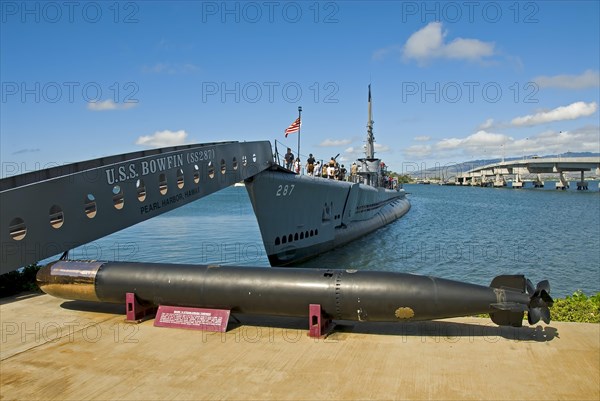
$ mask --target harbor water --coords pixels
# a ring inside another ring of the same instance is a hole
[[[597,182],[589,182],[594,190],[584,191],[569,190],[489,188],[428,185],[405,185],[412,207],[404,217],[354,242],[305,262],[301,267],[382,270],[428,275],[487,285],[493,277],[502,274],[523,274],[535,283],[544,279],[550,280],[553,297],[564,297],[579,289],[588,294],[600,292],[600,196]],[[193,203],[73,250],[69,256],[74,259],[86,259],[176,263],[269,266],[256,220],[245,187],[230,187]]]

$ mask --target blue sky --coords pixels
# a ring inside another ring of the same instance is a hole
[[[352,160],[362,154],[367,120],[367,84],[372,83],[377,154],[398,172],[473,159],[577,151],[600,152],[599,94],[600,46],[600,10],[598,1],[567,2],[551,1],[517,2],[396,2],[392,1],[272,2],[40,2],[2,1],[0,47],[1,98],[0,139],[3,177],[40,168],[152,147],[224,140],[276,140],[296,148],[295,133],[285,139],[283,131],[297,116],[297,106],[303,106],[302,153],[325,159],[340,152],[343,160]]]

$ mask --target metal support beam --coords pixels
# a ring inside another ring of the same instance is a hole
[[[178,146],[130,153],[61,166],[11,177],[0,180],[0,273],[4,273],[64,252],[184,205],[252,176],[268,168],[272,163],[271,144],[267,141],[251,142],[226,142]]]

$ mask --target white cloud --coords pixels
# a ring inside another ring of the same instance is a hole
[[[380,144],[378,143],[374,143],[374,148],[375,152],[379,152],[382,153],[388,152],[391,150],[389,146]]]
[[[494,120],[491,118],[489,118],[477,128],[480,130],[485,130],[490,128],[493,126]]]
[[[360,158],[365,157],[366,145],[363,145],[359,147],[350,147],[345,150],[343,154],[348,158],[354,160]],[[385,148],[383,151],[386,152]],[[378,150],[375,151],[378,152]]]
[[[360,157],[364,157],[365,153],[365,145],[359,147],[349,147],[345,149],[343,153],[347,160],[353,160]],[[375,153],[384,153],[391,152],[391,148],[389,146],[380,144],[375,142],[374,147]]]
[[[451,138],[443,139],[433,145],[433,149],[440,154],[453,155],[463,154],[481,156],[489,150],[494,151],[500,151],[509,142],[514,139],[505,135],[488,132],[484,130],[480,130],[475,133],[464,138]]]
[[[92,102],[88,102],[87,105],[88,110],[95,111],[121,110],[130,109],[137,106],[137,102],[115,103],[113,100],[109,99],[108,100],[102,101]]]
[[[435,56],[439,56],[440,51],[443,47],[443,43],[442,24],[439,22],[432,22],[427,25],[410,36],[404,45],[403,50],[405,58],[424,59]]]
[[[500,146],[513,139],[512,138],[502,134],[491,133],[484,130],[480,130],[464,139],[461,146],[465,146],[470,147],[475,149],[480,148],[487,146]]]
[[[322,147],[329,147],[344,146],[349,144],[353,141],[349,139],[334,140],[332,139],[326,139],[317,146]]]
[[[461,138],[455,137],[443,139],[432,145],[424,144],[409,146],[403,150],[404,156],[414,158],[426,158],[438,160],[454,160],[487,159],[505,157],[522,157],[528,155],[536,155],[558,154],[568,152],[591,152],[600,153],[600,126],[587,126],[570,131],[546,131],[524,138],[514,138],[503,134],[493,133],[481,130],[471,135]]]
[[[16,155],[20,154],[31,153],[39,152],[41,150],[38,148],[28,148],[24,149],[21,149],[13,152],[12,155]]]
[[[471,61],[479,61],[486,57],[494,56],[494,43],[481,41],[477,39],[473,39],[457,38],[448,43],[443,42],[447,33],[442,31],[442,22],[431,22],[423,28],[411,35],[403,46],[403,57],[408,60],[413,59],[421,63],[437,58],[456,59],[461,59]]]
[[[443,139],[438,141],[432,145],[413,145],[408,147],[403,150],[404,154],[409,157],[421,157],[433,156],[441,159],[463,155],[468,156],[483,156],[487,149],[495,149],[499,150],[509,142],[514,139],[502,134],[492,133],[484,130],[480,130],[473,134],[463,138],[452,137]]]
[[[431,140],[431,136],[421,135],[413,138],[413,140],[420,142],[425,142]]]
[[[142,66],[142,72],[145,73],[161,74],[162,73],[171,74],[190,73],[198,71],[199,67],[191,63],[165,63],[159,62],[152,65],[146,65]]]
[[[185,144],[188,134],[183,130],[175,131],[166,130],[162,131],[158,131],[151,135],[141,136],[134,142],[138,145],[153,147],[160,147],[175,146]]]
[[[494,54],[494,43],[488,43],[475,39],[469,39],[457,38],[448,44],[442,49],[442,53],[445,57],[455,59],[464,59],[474,61],[478,60],[484,57],[488,57]]]
[[[409,157],[420,157],[422,158],[428,156],[432,153],[432,149],[431,145],[413,145],[411,146],[410,146],[404,150],[404,154]]]
[[[567,120],[572,120],[594,114],[597,110],[597,105],[595,102],[587,103],[580,101],[571,104],[567,106],[558,107],[549,111],[542,111],[532,115],[527,115],[515,118],[510,122],[514,126],[529,126],[551,122]]]
[[[459,148],[464,141],[463,139],[454,138],[451,138],[447,139],[443,139],[437,143],[435,144],[435,148],[439,150],[452,149],[454,149]]]
[[[596,126],[588,126],[569,131],[545,131],[533,136],[512,141],[506,145],[506,155],[516,155],[514,156],[536,154],[540,155],[551,154],[558,154],[568,152],[600,152],[600,127]]]
[[[600,87],[600,72],[591,70],[587,70],[579,75],[567,75],[567,74],[552,76],[539,76],[534,78],[534,82],[541,88],[550,88],[573,89],[583,89]]]
[[[180,68],[181,72],[192,73],[190,72],[195,72],[199,70],[199,67],[191,63],[183,63]]]
[[[144,65],[142,68],[142,72],[147,73],[160,73],[164,72],[168,69],[168,65],[165,63],[156,63],[156,64],[148,66],[149,65]]]
[[[373,52],[372,58],[375,60],[382,60],[386,58],[389,54],[396,55],[394,54],[400,55],[402,52],[402,46],[396,45],[392,45],[390,46],[378,49]]]

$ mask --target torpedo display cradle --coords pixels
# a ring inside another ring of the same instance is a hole
[[[157,311],[157,307],[153,305],[144,305],[138,302],[137,298],[133,292],[128,292],[125,297],[126,305],[126,316],[125,323],[132,323],[136,324],[155,317]]]
[[[186,308],[216,309],[243,314],[298,317],[308,317],[311,335],[323,334],[323,323],[328,319],[368,322],[405,322],[487,314],[497,325],[521,327],[526,310],[529,324],[540,322],[550,323],[549,307],[553,305],[548,280],[541,281],[536,287],[522,275],[502,275],[493,279],[489,287],[433,277],[382,271],[374,271],[271,268],[238,266],[192,265],[156,263],[90,262],[60,260],[43,267],[37,274],[37,284],[47,294],[67,299],[114,303],[122,303],[128,293],[133,293],[141,305],[169,305],[182,311]]]
[[[155,319],[154,326],[161,327],[192,329],[214,332],[226,332],[231,311],[224,309],[214,309],[161,305],[157,307],[152,305],[143,305],[139,303],[135,294],[127,292],[126,295],[126,323],[138,324],[149,319]],[[319,304],[309,304],[308,325],[309,329],[308,336],[318,338],[326,336],[333,328],[332,320],[324,314]]]

